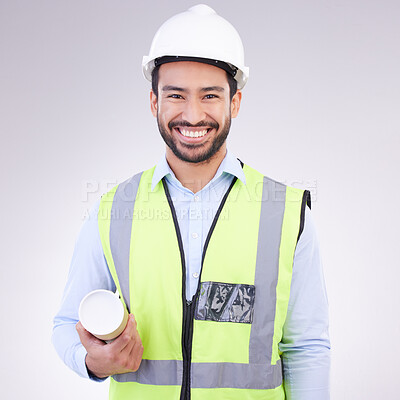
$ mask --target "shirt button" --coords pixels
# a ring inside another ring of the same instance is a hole
[[[200,198],[197,194],[195,197],[194,195],[194,201],[197,202],[201,199]]]
[[[191,236],[192,236],[193,240],[194,239],[198,238],[199,235],[197,234],[199,233],[193,232]]]
[[[197,279],[199,276],[199,275],[196,271],[195,274],[194,272],[192,276]]]

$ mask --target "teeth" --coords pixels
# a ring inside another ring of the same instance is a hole
[[[181,134],[186,137],[195,137],[195,138],[204,136],[207,132],[207,129],[200,131],[189,131],[184,129],[180,129]]]

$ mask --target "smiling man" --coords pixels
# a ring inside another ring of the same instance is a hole
[[[229,89],[226,73],[219,68],[198,62],[182,61],[184,62],[163,65],[158,72],[160,76],[161,93],[159,97],[153,90],[151,94],[151,105],[153,114],[157,119],[160,132],[168,147],[167,152],[172,151],[174,155],[183,161],[195,163],[200,163],[214,157],[218,151],[224,155],[226,151],[225,142],[229,132],[232,110],[237,114],[240,102],[240,91],[233,95],[234,101],[230,102]],[[167,84],[174,81],[175,85]],[[170,134],[168,131],[176,134]]]
[[[329,349],[327,302],[317,240],[309,208],[310,198],[308,191],[288,187],[264,176],[236,158],[228,151],[226,142],[232,119],[238,115],[244,86],[249,78],[241,40],[234,27],[207,6],[199,5],[171,18],[162,25],[153,40],[149,55],[143,58],[143,73],[152,84],[150,106],[166,146],[166,153],[155,167],[135,175],[105,194],[92,210],[77,241],[61,308],[54,321],[53,343],[64,362],[82,376],[97,381],[110,377],[110,399],[206,399],[329,400]],[[130,315],[126,328],[111,344],[103,342],[86,331],[78,320],[79,301],[94,289],[106,289],[118,292]]]
[[[157,119],[159,130],[167,146],[166,151],[166,158],[170,167],[179,181],[194,192],[201,190],[213,177],[226,154],[226,140],[229,133],[232,118],[236,117],[239,111],[241,96],[241,92],[230,88],[226,71],[213,65],[192,61],[185,61],[161,64],[162,58],[153,74],[153,80],[158,82],[159,88],[154,86],[150,96],[152,113]],[[154,79],[154,73],[159,76]]]

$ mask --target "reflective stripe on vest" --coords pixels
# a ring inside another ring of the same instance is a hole
[[[282,369],[278,348],[287,311],[294,252],[301,227],[301,216],[304,212],[306,192],[284,186],[265,177],[245,165],[246,185],[239,181],[235,184],[223,209],[229,213],[218,220],[205,255],[201,278],[203,284],[210,282],[223,282],[255,286],[255,298],[252,312],[252,323],[220,322],[195,319],[193,329],[193,351],[191,367],[191,386],[194,400],[203,388],[252,389],[253,397],[245,397],[241,389],[241,398],[261,398],[257,393],[261,388],[265,399],[284,399],[283,390],[276,391],[282,383]],[[181,342],[182,330],[182,290],[184,283],[181,266],[176,265],[181,260],[171,214],[161,182],[156,187],[153,194],[150,188],[154,168],[124,182],[102,197],[98,220],[103,249],[116,286],[128,309],[135,314],[145,350],[140,368],[137,372],[113,376],[112,384],[136,382],[132,387],[133,392],[138,388],[137,384],[177,386],[182,385],[183,369]],[[155,284],[153,288],[164,291],[167,319],[162,312],[152,316],[160,321],[159,325],[142,309],[148,306],[139,299],[142,295],[148,302],[151,298],[152,282],[143,278],[145,274],[136,270],[146,268],[146,251],[148,256],[164,266],[151,265],[148,272],[153,280],[164,279],[165,285]],[[237,257],[243,265],[244,272],[239,268],[229,271],[223,260],[234,264]],[[159,251],[166,253],[160,258],[149,252],[157,252],[157,243],[146,243],[152,239],[168,242],[163,246],[160,242]],[[229,351],[220,343],[218,336],[229,342],[231,336],[234,344]],[[137,285],[137,281],[145,284],[146,288]],[[118,388],[112,388],[111,393],[118,393]],[[170,327],[177,322],[179,327]],[[158,341],[162,341],[162,346],[157,346]],[[242,344],[239,350],[235,344]],[[164,351],[165,345],[171,348]],[[178,292],[180,304],[176,299]]]

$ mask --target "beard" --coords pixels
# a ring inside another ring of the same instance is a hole
[[[157,122],[160,133],[164,141],[178,159],[191,163],[200,163],[211,159],[219,150],[226,140],[230,130],[231,122],[231,115],[229,114],[225,120],[225,122],[220,132],[214,136],[211,140],[204,143],[196,144],[181,143],[170,133],[175,126],[200,127],[207,126],[213,128],[218,132],[220,125],[214,121],[202,121],[194,125],[191,124],[186,121],[172,121],[168,123],[169,132],[162,124],[157,114]]]

